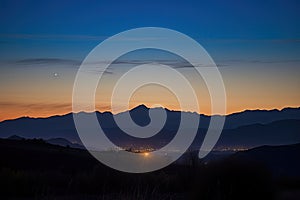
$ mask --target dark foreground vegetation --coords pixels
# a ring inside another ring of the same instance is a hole
[[[93,158],[87,151],[47,144],[42,140],[10,140],[0,139],[0,199],[51,199],[64,200],[68,199],[95,200],[127,199],[133,200],[137,199],[141,200],[152,199],[158,200],[163,199],[199,199],[203,200],[268,199],[298,199],[297,194],[300,188],[300,179],[296,177],[276,177],[268,167],[258,162],[241,159],[237,156],[231,156],[225,159],[208,163],[199,161],[195,162],[195,157],[191,154],[186,165],[174,164],[159,171],[142,174],[133,174],[118,172],[103,165]]]

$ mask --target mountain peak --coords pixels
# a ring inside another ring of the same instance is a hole
[[[15,140],[21,140],[26,139],[17,135],[11,135],[11,136],[6,139]]]
[[[144,110],[142,111],[146,110],[150,110],[149,109],[146,105],[142,104],[141,104],[137,106],[130,110],[132,111],[139,110]]]

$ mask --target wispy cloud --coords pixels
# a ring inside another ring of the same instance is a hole
[[[222,63],[223,63],[228,66],[230,66],[230,64],[237,63],[251,63],[255,64],[256,63],[260,63],[264,64],[264,63],[268,64],[285,63],[300,63],[300,59],[227,59],[225,60],[216,61]]]
[[[27,59],[17,60],[9,63],[11,64],[18,67],[45,67],[50,68],[48,67],[53,67],[57,66],[63,68],[70,68],[76,70],[78,70],[82,62],[78,60],[67,59],[55,58],[29,58],[31,59]],[[84,70],[85,72],[92,73],[97,73],[102,72],[97,68],[97,64],[99,64],[102,62],[95,62],[91,63],[86,63],[91,65],[91,68],[88,70]],[[113,74],[112,70],[107,70],[102,73],[106,74]]]
[[[19,39],[38,40],[67,40],[76,41],[76,40],[83,41],[102,41],[112,36],[107,35],[105,36],[103,35],[73,35],[53,34],[49,35],[45,34],[41,35],[37,34],[0,34],[0,38],[5,39]],[[166,38],[157,36],[158,37],[118,37],[117,41],[126,41],[130,42],[131,41],[148,41],[163,40]]]
[[[72,104],[70,103],[63,103],[59,102],[55,103],[41,103],[43,102],[36,103],[14,102],[9,102],[1,101],[0,104],[0,110],[3,112],[0,112],[0,122],[4,120],[11,119],[13,119],[25,116],[38,117],[44,117],[61,114],[65,114],[71,112],[72,108]]]
[[[112,35],[89,35],[67,34],[0,34],[0,38],[9,39],[35,39],[39,40],[43,39],[52,40],[86,40],[101,41],[106,39]],[[275,43],[298,43],[300,42],[300,38],[281,38],[267,39],[261,38],[263,39],[249,38],[209,38],[211,39],[205,38],[193,38],[200,41],[215,42],[228,42],[232,43],[241,42],[241,43],[246,42],[254,42]],[[143,40],[141,41],[149,40],[147,41],[156,40],[160,40],[165,38],[161,37],[143,37],[145,38],[139,37],[136,38],[132,37],[121,37],[120,40],[125,41],[138,41]]]
[[[112,67],[110,67],[105,71],[100,71],[98,66],[102,64],[107,64],[111,62],[107,61],[99,61],[87,62],[86,64],[91,66],[87,69],[83,70],[88,73],[102,73],[112,75],[117,70],[125,68],[132,67],[139,65],[154,63],[160,64],[167,65],[176,69],[191,69],[195,67],[199,68],[204,67],[213,67],[212,65],[208,65],[204,63],[199,63],[194,66],[188,62],[183,60],[169,59],[146,60],[144,59],[131,59],[125,60],[117,60],[112,63]],[[31,59],[26,59],[11,61],[8,63],[4,63],[16,67],[28,67],[32,68],[37,67],[51,67],[70,68],[76,70],[78,70],[82,62],[83,61],[70,59],[52,58],[29,58]],[[220,60],[216,61],[216,67],[232,67],[241,66],[244,64],[268,64],[293,63],[297,64],[300,63],[300,59],[228,59],[224,60]]]
[[[216,42],[235,43],[271,43],[298,43],[300,42],[300,38],[287,38],[269,39],[263,39],[245,38],[238,39],[236,38],[212,38],[210,39],[196,38],[200,41],[212,42]]]
[[[45,65],[52,64],[56,65],[59,64],[68,65],[77,66],[81,64],[81,62],[77,60],[66,59],[54,58],[30,58],[32,59],[27,59],[17,60],[16,63],[22,65]]]
[[[0,102],[0,107],[15,107],[13,108],[17,109],[23,108],[28,109],[48,109],[50,110],[55,108],[56,109],[64,109],[71,108],[71,103],[31,103],[15,102],[11,102],[4,101]]]
[[[11,39],[19,39],[44,40],[44,39],[49,40],[91,40],[100,41],[104,40],[109,37],[107,36],[101,36],[83,35],[49,35],[45,34],[41,35],[37,34],[0,34],[0,38]]]

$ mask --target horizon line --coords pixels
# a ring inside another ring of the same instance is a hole
[[[72,114],[87,113],[87,114],[96,113],[104,114],[105,113],[109,113],[113,115],[116,115],[131,111],[139,107],[143,106],[147,108],[148,109],[155,109],[159,108],[164,109],[171,112],[176,112],[191,113],[195,113],[199,115],[208,116],[206,117],[217,116],[223,116],[227,117],[231,115],[238,114],[245,112],[254,111],[282,111],[286,109],[300,109],[300,106],[296,107],[289,106],[280,108],[264,109],[257,108],[255,109],[246,109],[239,111],[228,113],[224,115],[216,114],[207,114],[199,113],[195,111],[188,111],[176,110],[163,107],[155,107],[151,108],[147,106],[144,104],[140,104],[130,109],[113,114],[111,111],[104,111],[102,112],[98,110],[90,111],[91,112],[87,111],[72,112],[68,112],[64,114],[58,114],[50,115],[45,117],[41,117],[27,116],[26,115],[15,118],[0,120],[0,123],[7,121],[11,121],[16,120],[23,118],[36,119],[45,119],[53,117],[61,117]]]

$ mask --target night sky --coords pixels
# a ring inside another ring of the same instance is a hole
[[[107,38],[128,29],[143,27],[162,27],[176,30],[189,36],[201,44],[215,61],[223,77],[227,94],[227,112],[231,113],[248,109],[280,109],[286,107],[300,107],[299,79],[300,75],[300,2],[279,0],[269,1],[250,0],[246,1],[139,1],[30,1],[0,0],[0,121],[24,116],[43,117],[71,112],[72,91],[74,79],[81,62],[94,47]],[[132,107],[142,103],[148,106],[158,103],[170,109],[179,109],[172,95],[160,88],[145,88],[133,96]],[[103,85],[103,90],[97,93],[97,109],[101,111],[109,110],[109,93],[105,92],[125,66],[124,64],[115,64],[106,76],[106,81]],[[202,93],[203,85],[195,83],[198,96],[203,105],[201,111],[194,110],[201,113],[210,114],[209,99]],[[158,59],[160,54],[154,51],[146,52],[134,54],[140,59]],[[180,70],[188,76],[193,77],[188,68]],[[130,60],[132,56],[128,55],[124,60]],[[145,98],[145,94],[150,94],[151,98]]]

